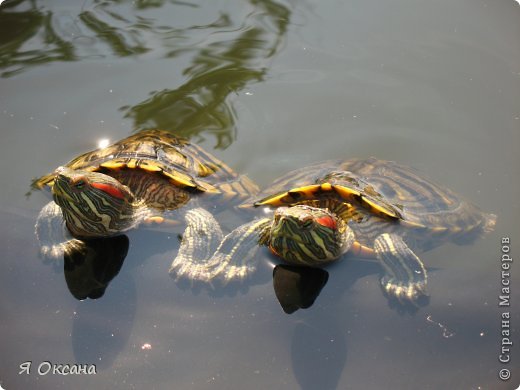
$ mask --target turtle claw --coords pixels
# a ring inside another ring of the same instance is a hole
[[[66,242],[51,244],[42,244],[40,247],[39,256],[46,261],[53,261],[62,260],[65,256],[75,252],[81,252],[85,247],[85,243],[77,239],[72,239]]]
[[[182,262],[178,256],[169,271],[170,276],[174,279],[176,283],[183,281],[189,281],[192,287],[199,282],[211,290],[215,290],[217,285],[220,287],[224,287],[233,282],[241,282],[246,279],[255,271],[255,267],[245,265],[237,266],[230,266],[229,261],[221,256],[214,256],[209,259],[199,264],[195,264],[191,261]]]
[[[424,281],[416,282],[404,283],[386,275],[381,280],[381,285],[384,292],[388,297],[396,299],[402,306],[410,303],[415,306],[417,306],[417,302],[423,297],[427,297],[426,288],[426,284]]]
[[[180,282],[184,280],[188,280],[193,288],[194,283],[200,282],[207,285],[210,285],[212,280],[214,277],[213,273],[210,268],[205,265],[201,264],[197,265],[189,262],[186,262],[182,264],[172,264],[169,270],[169,274],[176,282]],[[175,259],[178,260],[179,256]]]
[[[228,266],[226,270],[220,275],[219,279],[224,286],[234,281],[238,281],[240,282],[247,279],[250,275],[254,273],[257,267],[255,267],[244,265],[240,266]]]
[[[35,227],[35,233],[40,246],[39,251],[39,256],[46,261],[50,262],[63,260],[64,256],[69,253],[82,250],[85,244],[81,241],[72,237],[67,228],[64,221],[62,212],[60,208],[55,202],[51,201],[42,208],[37,219]]]

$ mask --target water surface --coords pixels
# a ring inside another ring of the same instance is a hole
[[[71,387],[185,389],[299,388],[308,389],[413,389],[418,388],[513,389],[520,381],[518,368],[509,382],[498,380],[499,369],[519,367],[517,332],[511,364],[499,364],[501,312],[511,311],[511,330],[519,329],[518,307],[499,308],[501,237],[510,237],[513,258],[519,249],[520,187],[518,180],[520,132],[520,8],[514,0],[474,1],[310,1],[10,1],[0,7],[0,91],[1,145],[0,235],[3,249],[1,278],[0,383],[3,388],[67,389]],[[326,159],[373,156],[412,165],[499,217],[495,232],[469,246],[447,245],[420,256],[429,267],[429,304],[414,313],[402,313],[389,305],[379,289],[379,268],[373,263],[350,259],[329,268],[329,280],[312,307],[285,315],[273,292],[269,254],[259,256],[264,265],[250,282],[240,289],[217,291],[195,290],[176,285],[166,272],[178,246],[177,233],[131,232],[127,258],[102,298],[79,301],[68,290],[62,265],[41,262],[34,232],[35,219],[48,198],[40,191],[26,197],[32,179],[95,147],[100,139],[116,140],[146,128],[162,128],[190,138],[263,186],[291,169]],[[37,375],[37,365],[46,361],[56,364],[95,363],[98,374],[77,376]],[[520,300],[520,267],[515,260],[511,272],[511,303]],[[31,375],[18,375],[20,363],[33,361]]]

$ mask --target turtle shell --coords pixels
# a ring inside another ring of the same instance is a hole
[[[292,171],[276,180],[270,187],[260,193],[256,206],[262,205],[279,206],[283,204],[297,204],[312,199],[334,195],[338,198],[360,206],[365,216],[362,221],[349,221],[349,225],[355,230],[358,241],[369,246],[378,235],[385,232],[396,232],[410,241],[413,247],[428,249],[447,239],[460,243],[472,241],[483,233],[492,230],[496,219],[494,215],[484,213],[475,206],[450,190],[433,182],[414,169],[389,161],[368,158],[328,161]]]
[[[185,139],[161,130],[148,130],[127,137],[109,146],[82,154],[65,165],[70,169],[101,172],[112,176],[131,188],[135,195],[142,198],[149,203],[155,202],[155,207],[159,207],[162,203],[170,203],[166,208],[171,208],[186,201],[190,192],[203,192],[228,195],[243,198],[256,193],[258,189],[256,185],[246,177],[237,175],[231,168],[198,146]],[[33,181],[33,187],[40,188],[53,185],[54,172]],[[180,187],[183,191],[175,192]]]

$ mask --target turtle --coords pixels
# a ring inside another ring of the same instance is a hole
[[[276,180],[253,200],[246,201],[241,207],[261,209],[267,214],[241,225],[226,235],[213,255],[208,258],[192,259],[192,236],[185,235],[179,253],[185,262],[192,261],[208,275],[226,282],[243,279],[255,271],[254,255],[259,246],[267,246],[273,254],[289,264],[317,267],[324,266],[339,259],[346,253],[365,258],[377,258],[383,269],[383,275],[380,281],[384,293],[392,300],[415,303],[421,296],[426,296],[427,270],[417,255],[447,242],[460,244],[469,243],[494,229],[497,216],[482,211],[476,206],[447,188],[437,184],[415,169],[390,161],[381,160],[371,157],[327,161],[291,171]],[[221,230],[219,226],[207,224],[208,229]]]
[[[81,247],[82,242],[96,238],[117,236],[142,224],[150,227],[178,225],[182,223],[179,219],[190,220],[189,227],[208,222],[216,224],[213,214],[200,207],[200,199],[210,196],[217,204],[224,199],[231,204],[240,202],[258,192],[258,186],[246,176],[237,174],[224,163],[186,139],[163,130],[151,129],[134,134],[103,148],[90,151],[75,158],[53,172],[33,181],[33,188],[51,188],[53,200],[43,207],[39,214],[36,225],[36,234],[40,243],[40,252],[46,258],[57,258],[67,251]],[[196,245],[202,256],[216,248],[222,237],[210,235]],[[195,211],[190,213],[185,210],[192,199]]]

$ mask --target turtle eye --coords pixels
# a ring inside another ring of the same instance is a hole
[[[312,226],[313,222],[313,219],[311,218],[306,218],[308,219],[304,219],[302,225],[301,225],[303,228],[308,229]]]
[[[81,190],[85,188],[87,183],[85,179],[80,178],[75,181],[74,181],[73,185],[77,190]]]

